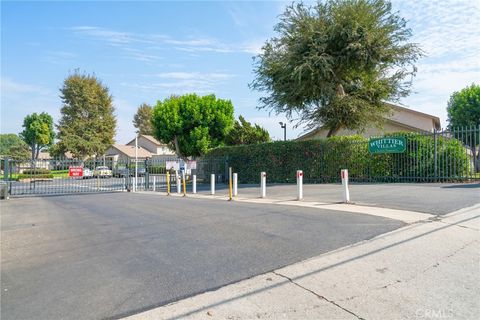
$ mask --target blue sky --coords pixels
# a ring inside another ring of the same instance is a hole
[[[264,41],[275,35],[273,29],[279,15],[290,1],[218,1],[172,2],[158,1],[140,2],[104,1],[72,2],[62,1],[37,2],[1,1],[1,133],[20,133],[23,117],[29,113],[47,111],[58,121],[61,104],[58,91],[64,79],[76,69],[95,74],[109,88],[114,100],[118,122],[116,139],[120,143],[127,143],[134,135],[132,119],[137,107],[143,102],[152,104],[173,94],[196,92],[200,94],[214,93],[219,97],[233,100],[236,116],[242,113],[248,120],[261,124],[277,139],[283,138],[283,131],[277,123],[286,119],[256,108],[261,93],[251,91],[247,85],[253,80],[252,57],[258,53]],[[394,9],[407,19],[414,36],[412,40],[420,44],[427,56],[418,62],[418,74],[414,81],[414,93],[400,102],[411,108],[439,116],[444,127],[446,123],[446,104],[451,93],[475,82],[480,84],[480,1],[393,1]],[[292,139],[302,133],[302,129],[292,130],[293,123],[288,126],[287,136]]]

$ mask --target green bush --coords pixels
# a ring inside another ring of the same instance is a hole
[[[24,179],[53,179],[53,174],[37,174],[33,175],[29,174],[18,174],[17,179],[17,180]]]
[[[370,154],[368,150],[368,139],[358,135],[350,136],[341,136],[318,140],[277,142],[249,145],[217,148],[210,151],[202,160],[202,165],[205,172],[225,173],[225,162],[238,173],[240,183],[258,183],[261,170],[267,172],[267,180],[272,183],[282,183],[295,182],[295,176],[296,170],[303,170],[305,183],[315,183],[336,182],[340,181],[340,169],[348,168],[351,181],[371,182],[376,181],[433,181],[435,177],[435,141],[433,135],[423,135],[415,133],[391,133],[387,136],[405,136],[407,143],[405,153],[375,154]],[[437,136],[437,178],[445,180],[460,179],[467,176],[471,168],[469,156],[460,141]]]
[[[52,172],[48,169],[44,168],[34,168],[30,169],[24,169],[22,173],[25,175],[38,175],[45,174],[49,174]]]

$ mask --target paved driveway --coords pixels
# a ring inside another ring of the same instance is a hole
[[[373,216],[298,207],[218,201],[126,193],[79,195],[14,199],[1,202],[1,319],[99,319],[131,314],[244,279],[366,239],[400,227],[401,222]]]
[[[415,184],[399,183],[389,184],[350,184],[350,200],[357,204],[415,211],[441,215],[480,203],[480,183],[460,184],[433,183]],[[304,186],[304,200],[309,201],[333,203],[342,202],[342,188],[340,184],[309,184]],[[296,184],[291,184],[267,185],[267,198],[293,200],[296,196]],[[260,197],[260,186],[253,185],[239,186],[239,197]],[[226,186],[219,185],[217,194],[228,194]],[[201,193],[208,194],[209,186],[201,186]]]

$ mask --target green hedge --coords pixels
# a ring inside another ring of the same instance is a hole
[[[295,182],[295,176],[296,170],[303,170],[305,182],[309,183],[340,182],[340,169],[348,168],[351,180],[368,182],[375,181],[432,181],[435,177],[434,137],[430,135],[422,135],[415,133],[395,133],[388,136],[405,136],[407,143],[405,152],[400,154],[370,154],[368,150],[368,139],[357,135],[353,136],[342,136],[316,140],[277,142],[242,146],[224,147],[211,150],[202,160],[206,169],[212,172],[224,172],[225,161],[238,173],[240,183],[259,183],[259,172],[266,171],[268,182]],[[460,180],[469,174],[470,161],[466,151],[459,140],[437,137],[437,178]]]
[[[54,175],[52,174],[37,174],[33,175],[31,174],[27,174],[21,173],[23,174],[18,174],[17,179],[17,180],[24,179],[53,179],[54,177]]]
[[[30,175],[35,174],[33,175],[42,174],[49,174],[52,172],[48,169],[42,168],[36,168],[32,169],[24,169],[22,173],[26,175]],[[68,173],[68,170],[67,171]]]

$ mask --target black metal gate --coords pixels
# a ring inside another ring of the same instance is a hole
[[[127,162],[120,163],[111,159],[92,159],[88,160],[70,159],[50,159],[22,160],[2,159],[3,180],[6,182],[10,196],[44,195],[53,194],[63,194],[90,193],[122,191],[130,190],[132,185],[131,164]]]

